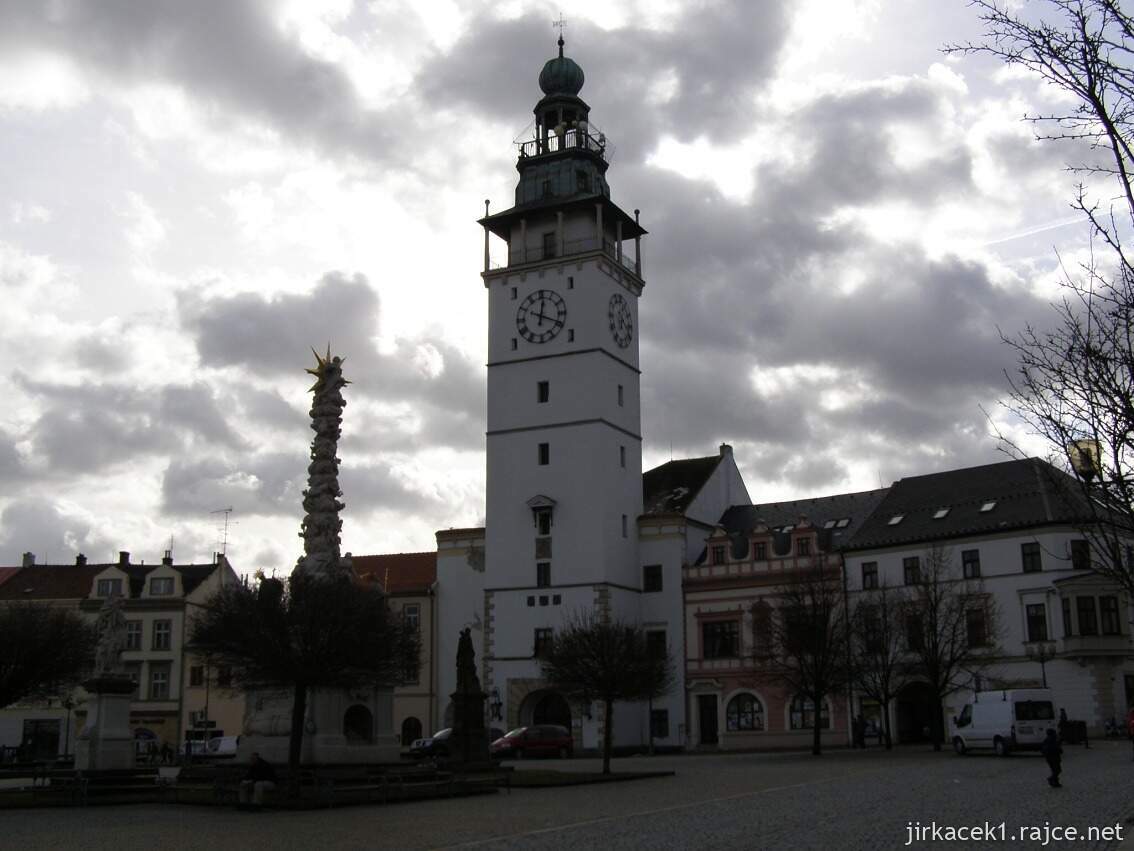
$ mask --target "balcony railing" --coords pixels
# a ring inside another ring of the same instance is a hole
[[[530,245],[525,252],[519,248],[512,248],[509,252],[509,266],[537,262],[560,257],[567,257],[600,250],[614,261],[619,261],[617,246],[613,241],[604,240],[600,246],[599,239],[589,238],[564,241],[562,254],[557,251],[557,245]],[[621,263],[626,269],[637,274],[635,260],[623,253]]]
[[[567,130],[560,134],[549,134],[543,138],[539,138],[517,143],[519,147],[519,154],[521,158],[545,155],[571,149],[581,149],[590,151],[604,158],[607,146],[605,134],[600,133],[594,134],[573,128]]]

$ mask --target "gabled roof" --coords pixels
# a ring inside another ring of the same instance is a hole
[[[700,458],[673,460],[643,473],[643,510],[645,514],[684,513],[714,472],[724,456],[716,455]]]
[[[18,567],[0,567],[0,586],[9,578],[17,573],[21,569]]]
[[[351,555],[354,571],[362,579],[378,583],[386,594],[426,592],[435,584],[437,555],[434,551],[430,552],[369,555]]]
[[[860,549],[953,538],[1040,526],[1081,522],[1087,513],[1077,481],[1041,459],[1029,458],[900,479],[892,485],[886,497],[853,537],[849,549]]]
[[[791,551],[790,532],[777,531],[789,525],[797,525],[803,517],[818,534],[819,549],[827,552],[844,548],[857,531],[876,509],[887,493],[888,489],[875,490],[753,505],[739,505],[730,507],[721,517],[719,524],[729,535],[734,558],[745,558],[748,551],[748,538],[757,526],[764,525],[773,531],[773,550],[776,555],[785,555]]]
[[[14,569],[16,573],[0,586],[0,600],[43,599],[80,599],[89,596],[93,579],[99,573],[111,565],[81,565],[69,564],[65,565],[34,565]]]

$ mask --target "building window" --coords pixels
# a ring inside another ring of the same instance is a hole
[[[536,586],[541,588],[550,587],[551,583],[550,573],[551,567],[550,562],[538,562],[536,565]]]
[[[149,700],[168,700],[170,696],[170,666],[167,664],[151,664],[150,669],[150,677]]]
[[[716,565],[724,564],[726,561],[726,549],[725,545],[713,545],[711,548],[711,564]]]
[[[1040,572],[1042,567],[1041,562],[1040,545],[1036,542],[1021,543],[1021,548],[1022,568],[1023,572]]]
[[[112,579],[99,579],[97,583],[97,596],[105,598],[122,595],[122,580],[117,577]]]
[[[550,649],[553,639],[553,630],[550,628],[536,628],[534,631],[534,640],[533,655],[537,658],[541,658],[545,656]]]
[[[620,465],[623,469],[626,467],[626,450],[624,445],[619,445],[619,453]]]
[[[661,564],[653,564],[643,566],[643,592],[659,592],[663,590],[663,577]]]
[[[171,645],[172,626],[170,620],[157,620],[153,622],[152,650],[171,650]]]
[[[767,560],[767,546],[766,542],[757,542],[754,546],[754,560],[761,561]]]
[[[979,550],[972,549],[962,551],[962,565],[963,577],[966,579],[975,579],[980,578],[981,574],[980,554]]]
[[[518,296],[518,292],[516,287],[512,287],[510,290],[510,300],[517,300]]]
[[[761,600],[752,606],[752,623],[753,641],[755,653],[763,657],[770,657],[774,650],[773,641],[772,609],[766,602]]]
[[[542,255],[543,259],[555,258],[556,254],[556,234],[553,230],[552,232],[547,232],[542,235]],[[550,181],[544,181],[545,194],[550,195]]]
[[[1061,607],[1062,611],[1062,621],[1064,638],[1073,636],[1072,621],[1071,602],[1070,598],[1063,598]]]
[[[1042,603],[1030,604],[1025,606],[1026,616],[1027,641],[1032,642],[1044,641],[1048,640],[1046,605]]]
[[[950,511],[950,507],[944,507],[940,508],[934,513],[933,518],[934,520],[944,519],[948,515]]]
[[[878,589],[878,567],[877,562],[863,562],[861,567],[862,573],[862,589],[867,590]]]
[[[628,516],[624,514],[621,517],[621,533],[623,538],[628,538]]]
[[[790,729],[799,730],[813,729],[815,725],[815,712],[814,701],[797,696],[790,704]],[[830,729],[829,706],[825,700],[821,706],[819,717],[819,729]]]
[[[530,608],[535,606],[535,596],[530,594],[527,598],[527,604]]]
[[[1070,552],[1072,565],[1073,569],[1089,570],[1091,566],[1091,558],[1089,542],[1084,539],[1075,539],[1070,542]]]
[[[739,658],[739,626],[738,621],[712,621],[702,624],[702,654],[705,659]]]
[[[538,464],[542,466],[549,465],[550,453],[549,443],[540,443],[538,446]]]
[[[648,630],[646,633],[646,647],[647,653],[650,658],[657,659],[665,658],[668,652],[666,636],[665,630]]]
[[[517,338],[511,338],[511,350],[515,352],[518,348],[518,342]]]
[[[143,625],[141,621],[137,620],[126,621],[126,645],[124,649],[130,651],[136,651],[141,650]]]
[[[552,510],[549,508],[541,508],[534,512],[535,523],[538,535],[550,535],[552,524]]]
[[[141,662],[126,662],[123,666],[123,670],[126,677],[131,680],[134,686],[134,691],[131,696],[136,699],[139,697],[139,686],[141,675]]]
[[[922,621],[920,616],[915,614],[911,614],[906,616],[905,620],[906,642],[907,649],[914,652],[919,652],[923,646],[923,638]]]
[[[917,556],[903,558],[903,570],[904,584],[909,585],[916,585],[920,580],[920,558]]]
[[[624,386],[620,384],[617,387],[617,402],[620,407],[624,405]]]
[[[200,687],[204,685],[204,667],[197,665],[195,666],[191,666],[189,670],[189,685],[192,687]]]
[[[168,596],[174,594],[174,581],[173,577],[155,577],[150,579],[150,596]]]
[[[664,709],[653,709],[650,714],[651,736],[656,739],[664,739],[669,737],[669,725],[668,710]]]
[[[567,342],[574,342],[575,338],[575,333],[574,329],[568,329],[567,334]]]
[[[798,538],[796,541],[796,552],[797,556],[809,556],[811,551],[810,544],[811,542],[809,538]]]
[[[966,639],[969,647],[985,647],[988,643],[988,635],[986,611],[982,608],[971,608],[966,611]]]
[[[537,403],[547,403],[549,400],[549,381],[537,381]]]
[[[590,191],[590,178],[586,171],[576,169],[576,176],[577,190],[580,192],[586,193]]]
[[[1076,600],[1076,605],[1079,629],[1078,634],[1082,636],[1098,636],[1098,626],[1094,596],[1078,596]]]
[[[739,694],[730,700],[726,708],[726,729],[731,732],[746,731],[761,731],[765,729],[764,716],[764,708],[760,700],[751,694]]]
[[[568,276],[567,281],[567,289],[574,289],[574,280],[573,276]]]
[[[1099,596],[1100,627],[1102,635],[1121,635],[1120,627],[1118,598],[1114,596]]]
[[[407,628],[417,631],[420,629],[420,604],[406,604],[402,610],[403,621]]]

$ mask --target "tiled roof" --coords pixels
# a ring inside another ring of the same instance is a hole
[[[952,538],[1046,525],[1076,522],[1086,515],[1078,483],[1071,477],[1044,461],[1031,458],[900,479],[892,485],[884,500],[854,536],[849,549],[860,549]]]
[[[0,586],[9,578],[17,573],[21,569],[18,567],[0,567]]]
[[[729,534],[734,558],[746,558],[748,550],[748,539],[754,528],[761,524],[773,529],[798,524],[803,517],[818,531],[820,548],[826,552],[844,547],[877,507],[887,493],[887,489],[874,490],[754,505],[740,505],[729,507],[718,522]],[[790,533],[776,533],[773,542],[773,549],[779,556],[790,552]]]
[[[379,584],[387,594],[427,591],[436,581],[436,572],[437,553],[429,552],[368,555],[352,555],[352,561],[355,572],[359,577]]]
[[[93,577],[110,565],[81,565],[69,564],[65,565],[35,565],[15,569],[16,573],[0,586],[0,600],[39,599],[77,599],[87,597],[90,593]]]
[[[643,509],[645,514],[684,513],[721,462],[723,455],[699,458],[674,460],[647,471],[643,476]]]

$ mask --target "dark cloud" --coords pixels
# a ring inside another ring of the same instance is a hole
[[[220,457],[198,458],[174,458],[164,472],[161,485],[163,512],[174,515],[203,515],[222,507],[231,507],[241,515],[280,516],[302,517],[302,490],[306,476],[307,454],[299,449],[289,453],[267,452],[234,460]]]
[[[29,551],[35,553],[40,563],[66,563],[72,561],[76,553],[85,552],[96,558],[115,549],[114,543],[92,528],[90,522],[76,514],[69,512],[50,500],[37,497],[16,499],[6,506],[0,516],[0,566],[20,565],[22,553]]]
[[[274,127],[290,139],[334,150],[345,150],[371,158],[387,158],[394,152],[391,128],[406,128],[404,113],[396,123],[364,107],[347,75],[337,66],[311,56],[276,23],[272,4],[258,0],[150,0],[141,4],[128,0],[101,0],[96,4],[73,0],[38,3],[21,0],[0,0],[0,48],[30,47],[63,53],[95,72],[126,83],[166,82],[180,87],[207,107],[219,106]]]

